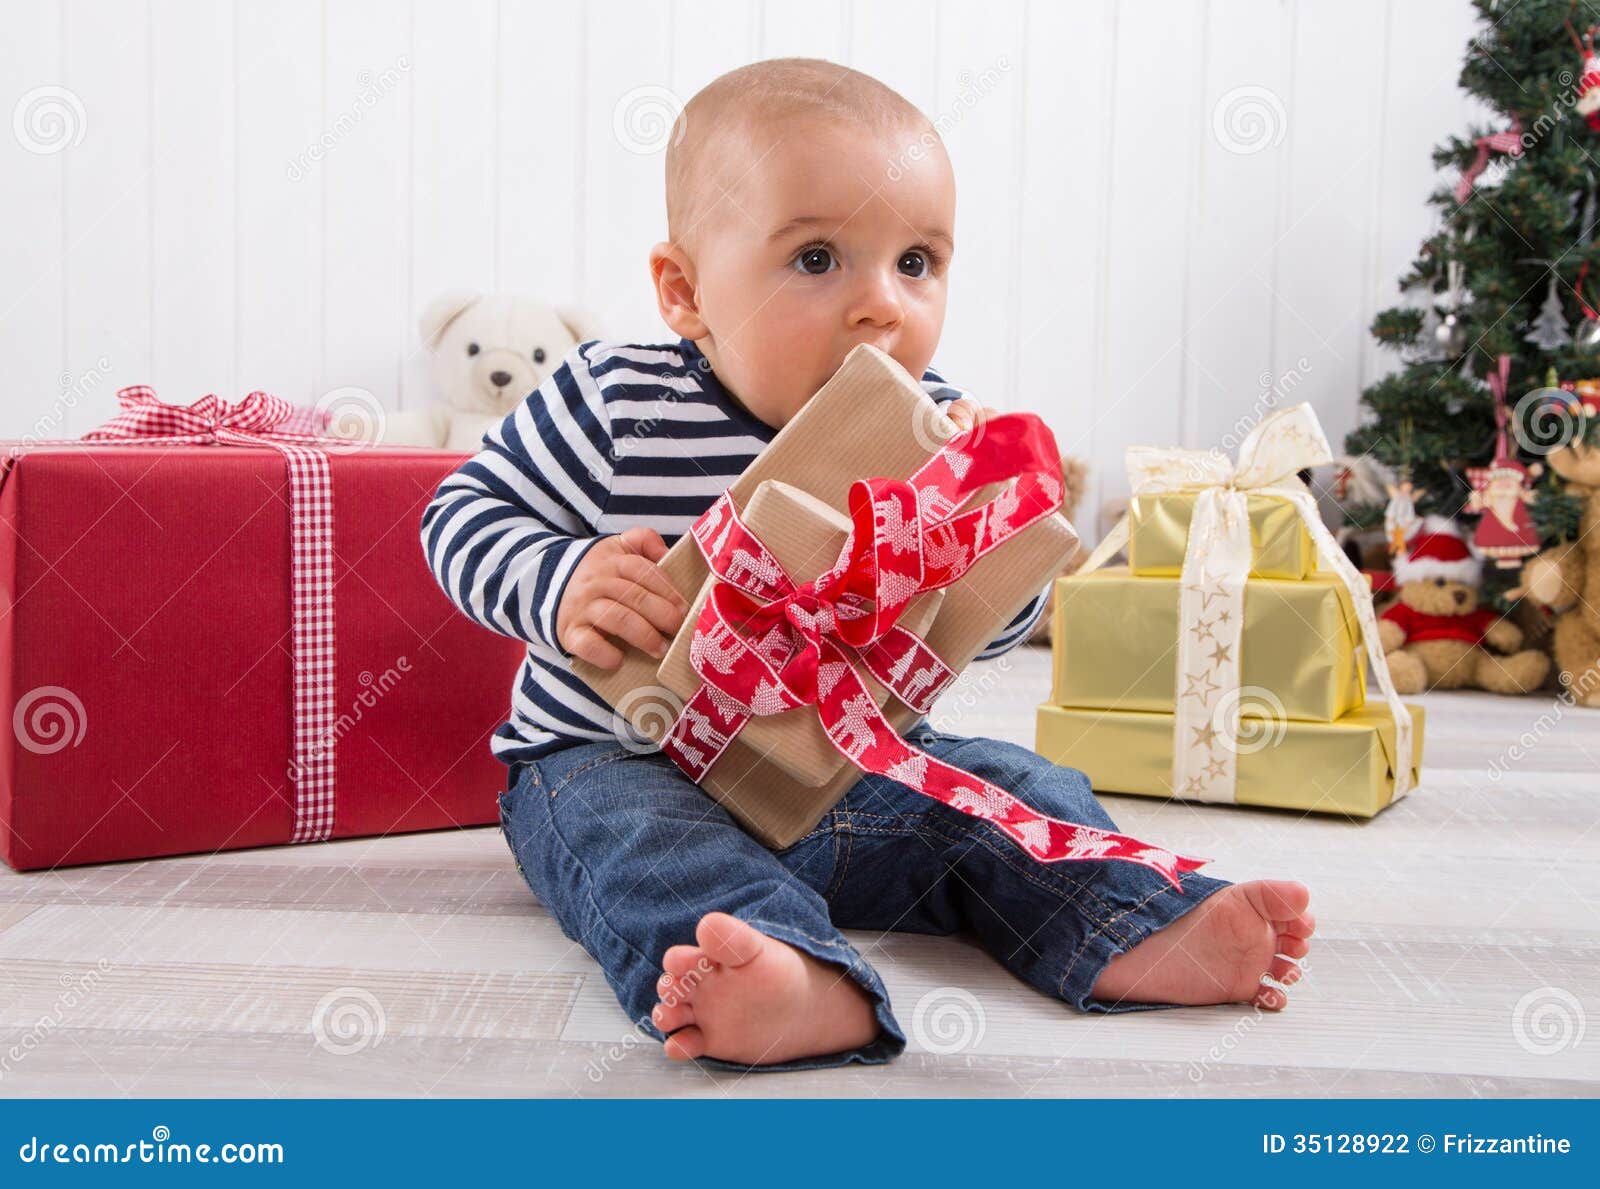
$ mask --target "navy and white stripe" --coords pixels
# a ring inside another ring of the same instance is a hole
[[[574,674],[555,632],[556,609],[567,581],[587,548],[600,538],[640,524],[655,529],[671,546],[752,461],[777,432],[746,411],[725,390],[692,340],[673,344],[615,344],[592,340],[579,344],[517,409],[484,437],[481,449],[443,482],[422,518],[422,540],[430,567],[444,591],[465,614],[484,627],[527,642],[527,655],[514,683],[510,716],[492,738],[492,752],[508,765],[529,760],[569,741],[615,738],[617,721],[610,707]],[[981,655],[996,657],[1026,639],[1047,601],[1043,591]],[[929,395],[942,403],[966,396],[930,368],[921,381]]]

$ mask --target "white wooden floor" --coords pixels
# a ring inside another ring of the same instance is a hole
[[[1600,1079],[1600,712],[1566,709],[1554,724],[1535,725],[1554,703],[1466,694],[1430,696],[1424,787],[1371,823],[1107,797],[1122,828],[1215,859],[1212,871],[1229,878],[1288,875],[1311,885],[1320,927],[1307,974],[1281,1017],[1236,1006],[1084,1017],[1034,992],[963,939],[852,935],[883,975],[913,1048],[890,1066],[747,1077],[671,1063],[631,1029],[596,968],[532,899],[495,827],[17,875],[0,867],[0,1094],[129,1096],[550,1095],[1596,1095]],[[968,672],[937,719],[946,729],[1031,741],[1033,707],[1047,687],[1047,651],[1028,649]],[[1511,774],[1493,781],[1491,768],[1523,731],[1537,736]]]

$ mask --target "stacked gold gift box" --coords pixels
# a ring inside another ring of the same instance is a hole
[[[1278,496],[1250,494],[1247,501],[1252,560],[1242,599],[1243,625],[1238,640],[1238,683],[1232,739],[1233,803],[1372,817],[1394,800],[1397,756],[1394,714],[1383,699],[1367,700],[1361,624],[1350,591],[1338,574],[1317,569],[1317,549],[1295,504]],[[1050,701],[1038,709],[1036,748],[1045,758],[1086,772],[1097,791],[1186,798],[1173,784],[1174,707],[1208,677],[1204,671],[1178,674],[1182,572],[1196,496],[1189,491],[1134,495],[1129,508],[1127,564],[1057,579],[1053,627],[1053,686]],[[1421,765],[1423,711],[1411,705],[1411,784]],[[1186,627],[1202,653],[1229,646],[1208,640],[1215,622],[1203,617]]]

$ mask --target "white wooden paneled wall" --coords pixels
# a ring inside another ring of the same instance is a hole
[[[437,289],[464,284],[580,299],[603,314],[613,338],[666,338],[648,287],[646,251],[664,232],[661,155],[630,151],[612,130],[619,99],[642,86],[663,86],[682,100],[723,70],[760,57],[806,53],[845,62],[881,77],[942,123],[959,179],[958,249],[940,367],[994,405],[1045,412],[1066,449],[1091,457],[1106,495],[1119,491],[1121,448],[1136,441],[1214,444],[1275,385],[1314,402],[1336,444],[1355,419],[1358,390],[1385,365],[1364,332],[1429,226],[1430,146],[1474,115],[1455,83],[1472,20],[1466,0],[815,0],[560,0],[273,0],[1,0],[0,98],[14,125],[0,140],[0,435],[77,436],[112,413],[118,386],[151,381],[168,400],[265,388],[305,402],[335,387],[362,386],[397,408],[428,399],[413,314]],[[43,95],[67,123],[21,127],[25,100]]]

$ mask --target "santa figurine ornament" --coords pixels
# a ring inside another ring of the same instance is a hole
[[[1388,500],[1384,510],[1384,528],[1391,557],[1398,557],[1404,554],[1407,541],[1421,527],[1422,519],[1416,509],[1416,504],[1426,493],[1415,488],[1409,477],[1405,477],[1397,484],[1392,483],[1385,486]]]
[[[1566,28],[1580,56],[1581,64],[1577,95],[1573,108],[1585,117],[1590,130],[1600,131],[1600,56],[1596,55],[1594,40],[1596,26],[1589,26],[1581,40],[1571,24],[1567,21]]]
[[[1543,472],[1542,464],[1524,465],[1510,452],[1507,431],[1509,416],[1506,399],[1511,357],[1502,354],[1496,371],[1486,377],[1493,394],[1497,429],[1495,457],[1489,466],[1468,468],[1467,477],[1473,489],[1465,511],[1482,513],[1472,540],[1480,555],[1491,558],[1499,569],[1515,569],[1540,548],[1540,537],[1528,507],[1536,497],[1531,483]]]

